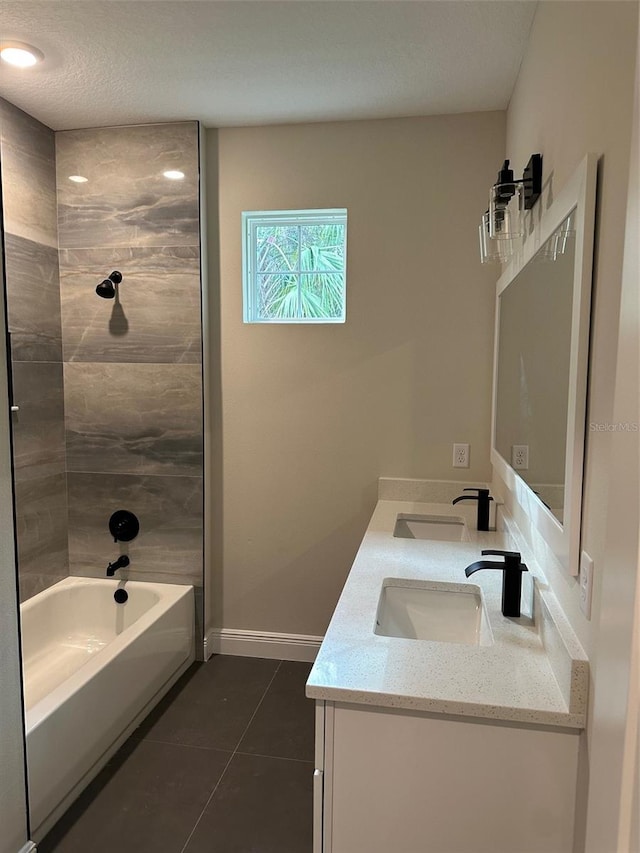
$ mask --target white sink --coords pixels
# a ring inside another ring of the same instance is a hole
[[[480,588],[473,584],[455,584],[399,578],[386,578],[383,582],[376,615],[375,633],[379,635],[430,641],[479,645],[490,645],[494,642],[486,614]]]
[[[393,537],[429,540],[452,541],[462,541],[468,539],[464,519],[458,516],[430,515],[422,515],[399,513],[397,517]]]

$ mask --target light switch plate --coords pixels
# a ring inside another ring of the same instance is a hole
[[[580,607],[587,619],[591,618],[592,589],[593,587],[593,561],[586,551],[582,551],[581,555],[579,580],[580,588]]]

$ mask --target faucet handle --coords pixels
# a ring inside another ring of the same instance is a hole
[[[481,552],[482,555],[488,555],[503,556],[505,557],[521,559],[521,555],[519,552],[509,551],[497,549],[483,549]]]
[[[527,566],[522,562],[522,558],[520,552],[502,550],[498,549],[483,549],[480,553],[484,556],[492,555],[495,556],[501,556],[505,558],[505,568],[511,570],[528,571]]]
[[[488,500],[492,501],[493,497],[489,496],[489,488],[471,487],[465,487],[462,491],[470,491],[477,492],[479,496],[488,497]]]

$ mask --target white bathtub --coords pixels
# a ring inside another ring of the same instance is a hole
[[[191,586],[69,577],[25,602],[21,607],[27,742],[27,757],[32,837],[39,841],[131,732],[194,659],[194,594]],[[113,595],[118,587],[126,589],[129,597],[125,604],[116,604]]]

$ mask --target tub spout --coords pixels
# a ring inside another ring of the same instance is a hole
[[[121,555],[115,562],[109,563],[107,567],[106,572],[107,577],[113,577],[116,570],[127,567],[131,561],[127,555]]]

